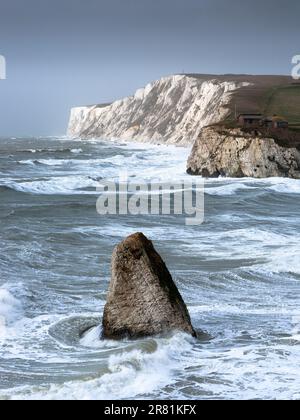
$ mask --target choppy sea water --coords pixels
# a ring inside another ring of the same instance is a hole
[[[57,138],[0,139],[0,398],[27,399],[161,399],[300,399],[300,319],[299,296],[300,268],[300,181],[283,179],[255,180],[220,179],[207,181],[205,192],[205,223],[200,226],[186,226],[182,216],[99,216],[96,212],[96,186],[100,178],[115,178],[119,171],[126,168],[131,178],[173,180],[186,178],[185,167],[189,149],[120,144],[97,141],[75,141]],[[197,340],[176,332],[169,337],[117,342],[99,340],[101,319],[110,275],[110,261],[113,247],[126,236],[137,231],[142,231],[151,238],[166,262],[189,308],[194,326],[207,334]],[[81,332],[93,326],[88,334],[81,338]]]

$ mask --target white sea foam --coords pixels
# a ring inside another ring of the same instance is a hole
[[[239,183],[230,183],[230,181],[227,182],[229,183],[223,184],[225,185],[215,187],[211,187],[209,183],[206,183],[205,193],[211,195],[220,196],[233,195],[237,193],[242,190],[249,190],[254,188],[254,187],[247,185],[246,186],[243,182]]]
[[[287,194],[300,194],[300,180],[296,179],[282,178],[266,178],[262,179],[250,178],[228,178],[220,177],[216,179],[205,179],[206,189],[206,193],[212,195],[234,195],[241,190],[248,190],[255,189],[268,192],[275,192]],[[223,185],[215,185],[219,183]]]
[[[186,161],[191,148],[180,148],[173,146],[156,146],[144,144],[118,145],[118,150],[123,150],[128,154],[118,154],[107,157],[93,157],[86,159],[75,158],[70,159],[54,158],[47,158],[32,160],[25,160],[18,162],[30,166],[38,164],[53,167],[56,172],[61,170],[65,171],[63,177],[57,177],[53,175],[49,181],[32,181],[32,184],[20,181],[20,186],[14,184],[13,188],[19,191],[28,192],[36,194],[54,194],[56,189],[58,194],[63,193],[67,194],[78,193],[88,187],[95,187],[91,179],[101,178],[118,180],[119,170],[126,168],[129,178],[134,177],[135,181],[144,181],[171,182],[181,180],[193,181],[200,178],[189,176],[186,172]],[[275,178],[262,180],[243,178],[245,179],[231,179],[219,178],[205,180],[205,191],[207,195],[220,196],[235,195],[240,191],[245,191],[258,189],[268,191],[296,192],[300,191],[300,181],[294,180],[285,180]],[[69,149],[75,154],[80,154],[83,149]],[[74,170],[77,174],[78,182],[74,182]]]
[[[269,181],[273,184],[269,187],[269,190],[280,193],[289,194],[300,194],[300,180],[293,179],[273,178],[273,179]]]
[[[31,166],[40,165],[51,167],[51,176],[47,180],[46,171],[44,168],[42,174],[43,179],[18,180],[6,178],[2,181],[2,185],[9,187],[17,191],[34,194],[86,194],[85,188],[95,188],[94,194],[98,185],[97,179],[101,178],[119,181],[120,171],[126,170],[129,178],[137,181],[162,181],[166,182],[181,179],[191,179],[185,172],[186,159],[188,155],[189,149],[163,146],[161,148],[147,145],[143,145],[132,148],[125,146],[118,146],[118,148],[126,150],[130,155],[117,154],[109,157],[85,159],[75,158],[71,159],[53,158],[47,158],[31,160],[23,160],[18,163]]]
[[[75,149],[71,149],[71,153],[75,154],[79,154],[83,152],[84,151],[80,148],[73,148]]]
[[[83,189],[91,187],[95,189],[94,193],[96,194],[96,187],[98,186],[98,182],[86,176],[73,176],[69,176],[53,177],[48,180],[36,181],[25,181],[17,182],[13,180],[5,180],[2,185],[14,189],[15,191],[34,194],[56,195],[67,194],[90,194],[94,192],[92,192],[80,191]]]
[[[225,328],[225,337],[215,338],[211,345],[200,344],[193,339],[182,334],[177,334],[169,339],[150,339],[148,346],[116,353],[109,356],[105,369],[100,370],[97,377],[85,376],[80,380],[57,384],[38,386],[28,386],[2,391],[0,397],[5,398],[32,400],[83,400],[157,398],[171,397],[173,399],[183,399],[191,396],[203,399],[272,399],[278,397],[285,399],[296,399],[299,394],[299,376],[295,370],[295,366],[299,361],[299,352],[297,346],[287,346],[286,341],[291,340],[296,341],[297,336],[292,334],[277,343],[276,348],[270,345],[270,341],[261,337],[259,345],[253,337],[251,344],[250,338],[243,343],[230,345],[239,333]],[[250,335],[259,333],[256,331],[251,331]],[[188,393],[192,388],[192,394]]]
[[[299,246],[300,236],[295,233],[292,237],[284,232],[274,232],[258,228],[246,228],[236,230],[228,231],[221,233],[219,239],[221,241],[226,241],[230,238],[235,241],[235,249],[233,246],[231,252],[234,257],[240,256],[242,258],[245,254],[245,252],[253,258],[264,258],[267,262],[261,264],[259,268],[276,273],[288,273],[290,272],[300,274],[300,250]]]
[[[266,264],[266,268],[271,271],[275,273],[291,273],[300,274],[300,255],[299,242],[296,244],[289,244],[285,247],[283,246],[276,250],[271,253],[271,259],[270,263]]]
[[[68,162],[68,160],[64,159],[40,159],[30,160],[26,159],[28,160],[23,160],[18,162],[19,164],[28,165],[35,165],[37,164],[49,166],[59,166],[66,165]]]
[[[25,387],[9,391],[6,396],[16,399],[28,399],[51,400],[55,399],[62,400],[66,399],[81,400],[121,399],[137,397],[158,391],[164,387],[172,384],[175,380],[175,373],[177,369],[183,369],[187,360],[183,357],[185,353],[191,351],[194,340],[181,332],[168,339],[153,339],[149,345],[150,349],[136,349],[118,354],[114,354],[109,357],[107,367],[108,372],[95,379],[87,379],[80,381],[71,382],[60,385],[53,385],[49,387],[42,387],[38,392],[37,387]]]
[[[96,348],[113,347],[117,346],[115,341],[105,340],[100,340],[102,329],[100,326],[93,328],[86,333],[80,340],[80,344],[84,347],[91,348]]]
[[[22,313],[22,305],[20,301],[14,297],[10,291],[4,286],[0,288],[0,337],[6,336],[8,330],[7,329],[15,322],[19,319]]]

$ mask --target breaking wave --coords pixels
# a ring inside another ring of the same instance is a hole
[[[29,387],[24,387],[20,389],[11,390],[6,396],[8,399],[11,395],[16,399],[63,400],[67,399],[76,400],[95,400],[118,399],[134,398],[156,392],[163,397],[163,389],[166,385],[171,386],[176,380],[174,375],[177,370],[183,369],[188,360],[183,356],[192,350],[194,339],[179,333],[167,339],[150,339],[141,344],[142,348],[126,351],[109,356],[105,372],[98,377],[92,378],[82,381],[75,381],[66,383],[62,385],[53,385],[48,388],[43,387],[39,390]],[[105,347],[105,343],[98,342],[98,347]],[[93,345],[95,346],[94,340],[92,339]],[[93,332],[97,333],[97,329]]]

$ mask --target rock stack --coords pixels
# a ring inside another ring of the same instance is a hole
[[[136,338],[166,333],[175,330],[181,331],[197,336],[192,326],[188,310],[165,264],[160,256],[155,250],[153,244],[141,233],[136,233],[126,239],[115,248],[112,259],[112,276],[106,305],[104,310],[103,321],[103,337],[111,339]]]

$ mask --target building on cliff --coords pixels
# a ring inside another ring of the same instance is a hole
[[[288,129],[289,127],[289,122],[282,117],[275,115],[273,117],[269,117],[262,120],[262,126],[269,128],[276,129]]]
[[[249,127],[253,128],[254,127],[259,127],[261,124],[262,119],[263,121],[263,115],[261,114],[252,114],[248,113],[246,114],[239,114],[238,118],[237,116],[238,124],[241,126],[245,127]]]
[[[276,130],[283,129],[285,130],[289,128],[289,122],[285,118],[275,115],[272,117],[266,117],[261,114],[253,114],[247,113],[249,114],[240,114],[237,118],[238,124],[240,127],[251,128],[260,128],[258,127],[274,129]]]

